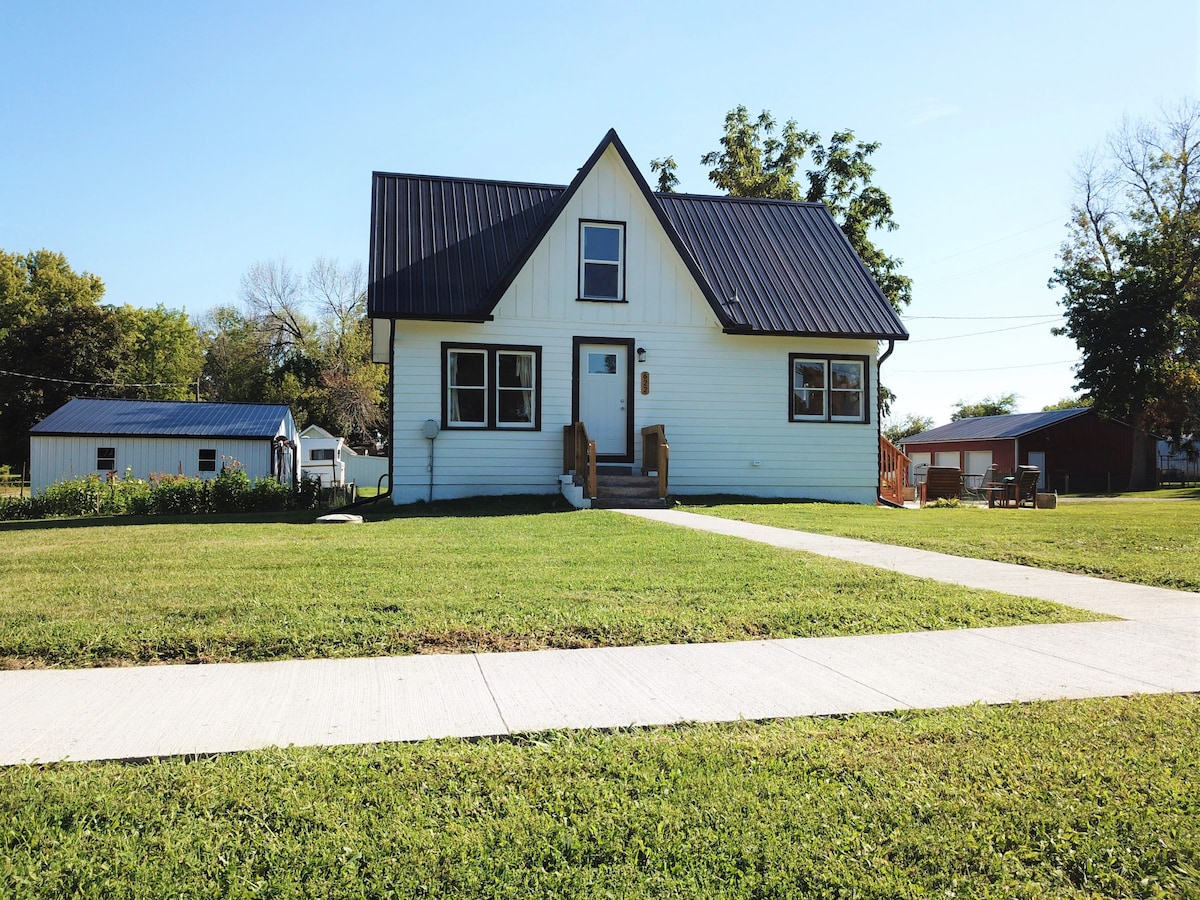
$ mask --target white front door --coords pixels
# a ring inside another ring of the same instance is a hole
[[[601,457],[616,457],[628,461],[629,447],[629,348],[624,344],[581,343],[579,347],[578,370],[578,400],[579,418],[584,424],[590,438],[596,442],[597,455]]]

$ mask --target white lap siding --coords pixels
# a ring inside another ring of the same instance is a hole
[[[206,478],[214,477],[221,468],[223,456],[241,463],[252,478],[270,477],[271,443],[267,440],[161,437],[31,435],[31,490],[37,492],[54,483],[84,477],[90,474],[106,475],[96,468],[98,448],[111,446],[115,451],[114,470],[122,478],[129,469],[133,477],[145,479],[157,473]],[[199,453],[202,448],[216,451],[216,472],[199,472]]]

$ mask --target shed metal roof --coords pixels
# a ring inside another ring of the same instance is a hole
[[[42,435],[66,435],[70,434],[250,438],[271,438],[280,432],[281,424],[292,415],[287,405],[76,398],[50,414],[31,429],[31,433]]]
[[[905,445],[918,443],[973,441],[1017,438],[1078,416],[1092,412],[1091,408],[1079,408],[1032,413],[967,418],[903,439]]]
[[[909,334],[823,204],[711,196],[652,194],[615,132],[610,131],[568,187],[374,172],[368,306],[371,317],[485,321],[502,293],[606,147],[613,144],[728,332],[906,340]]]

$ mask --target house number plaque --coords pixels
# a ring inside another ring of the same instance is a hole
[[[640,393],[647,396],[650,392],[650,373],[644,370],[640,375]]]

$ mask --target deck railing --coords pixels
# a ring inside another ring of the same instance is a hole
[[[904,503],[909,486],[909,467],[912,460],[881,434],[880,439],[880,480],[879,493],[881,498],[899,505]]]
[[[589,439],[585,426],[581,421],[564,427],[563,460],[563,474],[573,473],[582,482],[585,496],[590,499],[596,496],[597,473],[596,446],[595,442]]]
[[[641,431],[643,444],[642,463],[643,472],[647,474],[657,473],[659,498],[665,498],[668,493],[668,487],[670,448],[665,435],[665,429],[663,425],[657,424],[645,427]]]

